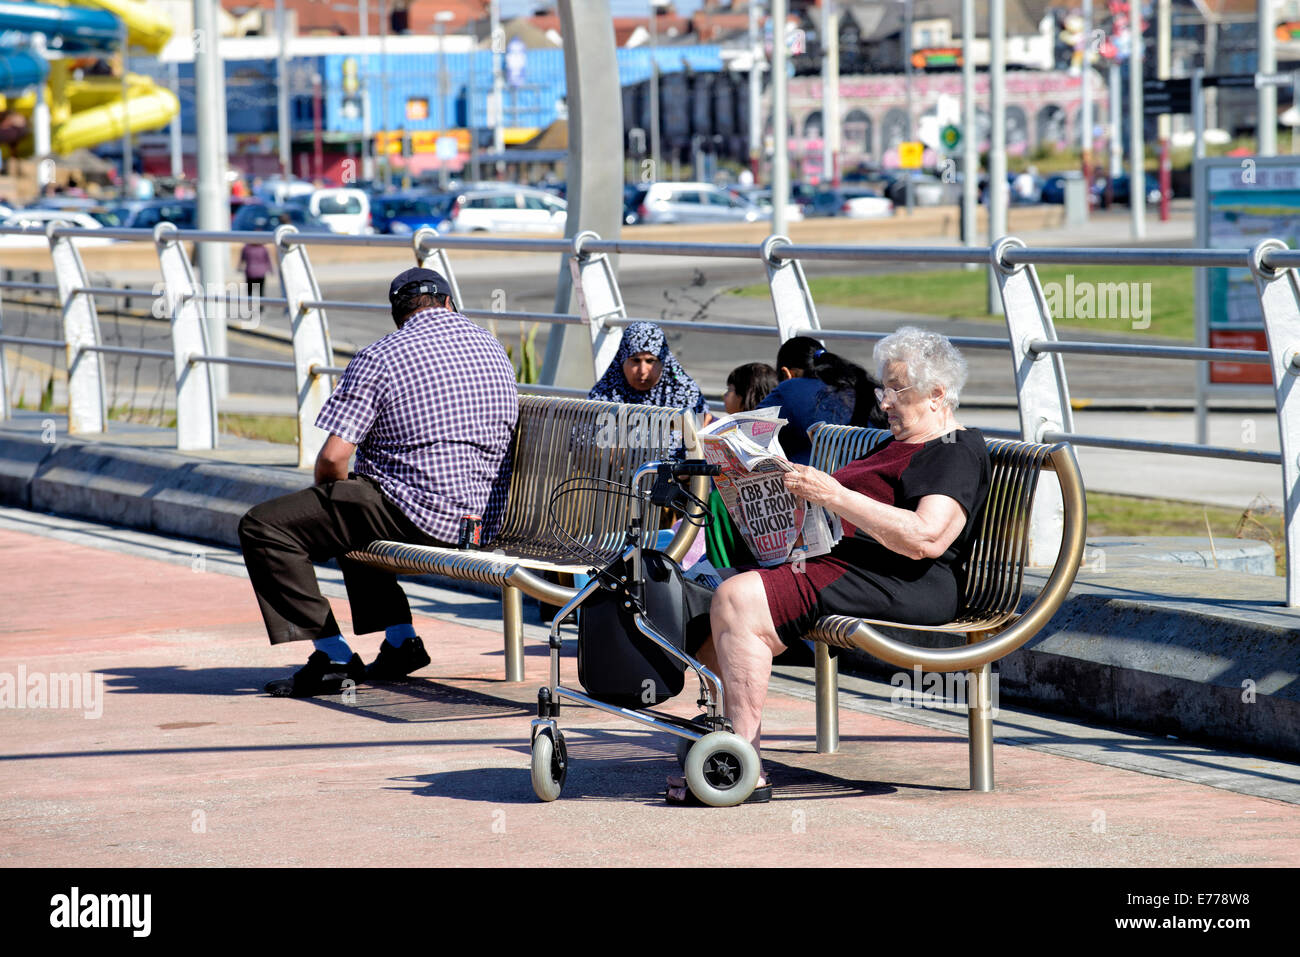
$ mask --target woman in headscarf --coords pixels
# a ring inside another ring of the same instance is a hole
[[[708,407],[699,387],[680,365],[669,349],[663,331],[651,322],[633,322],[626,327],[617,353],[604,375],[589,392],[589,398],[631,404],[643,404],[682,409],[696,413],[704,423],[709,419]]]

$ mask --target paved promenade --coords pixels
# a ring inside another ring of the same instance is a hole
[[[354,699],[272,700],[260,688],[305,660],[306,646],[269,646],[238,557],[228,550],[0,508],[0,579],[10,597],[0,634],[1,711],[3,866],[339,865],[338,846],[364,847],[371,866],[643,865],[684,855],[711,864],[791,866],[1069,866],[1073,867],[1300,866],[1300,766],[1088,726],[1003,707],[996,720],[996,793],[967,791],[967,745],[958,713],[891,705],[889,684],[846,678],[839,755],[814,754],[810,673],[790,670],[776,679],[766,718],[767,760],[779,791],[772,804],[721,810],[668,807],[660,793],[675,765],[670,738],[567,703],[562,718],[573,764],[563,796],[553,805],[536,801],[529,782],[528,727],[546,661],[539,625],[528,625],[527,682],[504,684],[497,604],[487,599],[412,584],[413,606],[433,662],[405,684],[358,687]],[[88,679],[78,701],[32,691],[53,673]],[[350,618],[340,584],[328,588],[345,629]],[[377,635],[354,643],[367,661],[376,653]],[[567,653],[563,674],[574,683],[575,659]],[[690,709],[693,686],[673,705]],[[320,840],[322,820],[330,822],[332,842]]]

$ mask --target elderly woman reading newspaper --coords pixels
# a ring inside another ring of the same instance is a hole
[[[810,503],[827,507],[842,519],[844,537],[830,553],[801,563],[741,572],[727,579],[716,592],[710,609],[711,637],[698,656],[721,676],[735,732],[759,749],[761,721],[773,659],[824,616],[834,614],[928,624],[947,622],[957,611],[962,585],[962,570],[989,487],[990,464],[983,435],[960,424],[954,415],[967,370],[964,359],[944,336],[907,326],[876,344],[874,357],[883,387],[877,390],[892,436],[867,455],[831,475],[803,465],[785,476],[786,488]],[[682,780],[669,779],[669,803],[694,803]],[[750,801],[770,800],[771,785],[764,773]]]

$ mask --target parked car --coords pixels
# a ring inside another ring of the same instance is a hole
[[[1123,173],[1112,181],[1112,199],[1114,203],[1128,205],[1130,201],[1131,185],[1129,173]],[[1161,190],[1158,176],[1149,172],[1145,172],[1146,202],[1149,206],[1159,204],[1161,200]],[[1095,192],[1104,193],[1104,183],[1100,189]]]
[[[322,188],[308,194],[293,197],[286,201],[285,205],[301,206],[328,226],[333,232],[351,235],[359,235],[373,231],[371,223],[371,202],[367,194],[362,190],[354,188]]]
[[[254,197],[266,203],[281,205],[294,198],[301,196],[307,196],[315,192],[316,187],[310,182],[298,178],[275,175],[268,177],[253,188]]]
[[[813,216],[838,216],[852,218],[878,218],[892,216],[895,204],[875,190],[864,186],[843,186],[838,188],[825,189],[814,195],[809,214]]]
[[[396,235],[409,235],[424,227],[432,228],[440,232],[451,232],[450,207],[453,197],[449,195],[405,194],[387,194],[373,197],[370,202],[371,223],[375,232]]]
[[[758,207],[763,213],[765,219],[769,219],[773,216],[772,192],[771,187],[751,186],[728,186],[728,191],[742,199]],[[786,205],[786,222],[802,221],[805,217],[805,205],[794,195],[793,191]]]
[[[448,208],[452,231],[458,233],[489,232],[518,232],[564,234],[567,218],[567,202],[550,193],[536,188],[506,184],[480,184],[456,191]]]
[[[907,184],[910,180],[912,194],[912,206],[936,206],[953,204],[960,201],[960,187],[955,183],[944,182],[940,177],[917,170],[905,172],[901,171],[889,178],[885,190],[885,196],[897,206],[902,207],[907,205]]]
[[[752,203],[708,183],[698,182],[655,182],[647,185],[637,209],[640,223],[738,222],[756,222],[771,217]]]
[[[133,201],[112,207],[102,219],[105,224],[125,228],[152,228],[162,222],[172,223],[179,229],[194,229],[197,224],[197,201],[169,199]]]
[[[273,232],[280,224],[280,216],[288,216],[289,224],[304,232],[331,232],[329,226],[300,205],[273,205],[262,203],[245,203],[239,207],[232,220],[231,228],[235,231],[260,231]]]
[[[59,223],[75,228],[91,230],[103,228],[104,224],[89,213],[75,210],[30,207],[15,211],[0,223],[2,227],[43,229],[50,223]],[[37,233],[28,235],[0,234],[0,244],[11,246],[37,246],[46,245],[47,241],[43,235]],[[114,242],[107,238],[83,237],[76,239],[76,245],[101,245]]]

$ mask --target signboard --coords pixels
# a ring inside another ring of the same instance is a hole
[[[408,121],[427,120],[429,117],[429,102],[427,98],[410,97],[406,99],[405,110],[405,116]]]
[[[1300,157],[1207,158],[1196,162],[1194,180],[1197,199],[1197,245],[1202,248],[1249,249],[1265,238],[1283,239],[1291,248],[1300,248]],[[1252,272],[1246,265],[1234,268],[1201,268],[1197,288],[1197,336],[1199,345],[1226,349],[1267,350],[1262,313]],[[1198,383],[1198,408],[1207,394],[1256,395],[1258,386],[1272,387],[1270,365],[1233,362],[1213,362],[1202,365]]]
[[[923,161],[924,143],[917,141],[903,141],[898,146],[900,167],[906,169],[920,169]]]
[[[1148,79],[1143,81],[1143,114],[1148,117],[1166,114],[1189,114],[1192,108],[1192,78],[1164,79]]]
[[[951,152],[956,150],[961,144],[962,138],[960,129],[956,126],[952,125],[947,125],[942,130],[940,134],[940,144],[947,151]]]
[[[435,151],[438,158],[442,160],[453,160],[458,157],[460,150],[458,139],[454,136],[441,136],[437,138]]]

